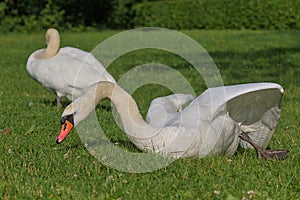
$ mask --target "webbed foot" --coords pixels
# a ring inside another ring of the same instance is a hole
[[[289,152],[289,150],[266,150],[262,148],[253,142],[249,136],[244,132],[242,132],[239,136],[241,139],[247,142],[252,145],[255,149],[257,153],[258,158],[266,159],[269,160],[280,159],[284,159],[285,157]]]

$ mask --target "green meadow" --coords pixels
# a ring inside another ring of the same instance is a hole
[[[300,199],[300,72],[300,31],[251,31],[247,30],[233,31],[193,30],[182,32],[197,41],[206,49],[217,65],[225,85],[259,82],[273,82],[281,84],[285,90],[281,105],[282,113],[279,124],[269,144],[269,148],[290,149],[289,153],[285,160],[268,161],[257,159],[255,150],[249,149],[241,149],[233,156],[222,155],[196,159],[189,158],[179,159],[164,168],[149,173],[130,173],[118,171],[102,164],[87,151],[75,128],[62,144],[58,145],[55,142],[61,127],[60,120],[63,109],[56,109],[56,96],[45,89],[26,73],[26,60],[32,52],[45,47],[44,32],[25,34],[16,33],[4,34],[0,36],[0,152],[0,199],[147,199],[263,199]],[[120,57],[109,66],[108,70],[118,81],[127,72],[136,66],[148,63],[161,63],[169,66],[184,75],[198,95],[206,89],[205,83],[199,74],[189,63],[178,56],[159,50],[146,49],[134,51]],[[97,106],[96,111],[102,128],[109,139],[124,150],[138,152],[136,148],[127,138],[115,122],[110,101],[104,100]],[[90,31],[81,33],[61,32],[61,46],[71,46],[90,51],[102,41],[118,33],[118,31]],[[157,84],[146,84],[132,93],[144,117],[153,98],[171,94],[170,90]],[[67,99],[63,99],[63,107],[70,103]]]

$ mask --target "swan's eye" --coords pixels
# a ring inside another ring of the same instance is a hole
[[[61,119],[60,123],[63,125],[63,123],[64,125],[67,118],[67,116],[63,116]]]
[[[65,124],[66,120],[71,121],[69,122],[74,123],[74,117],[75,113],[72,114],[63,116],[60,121],[60,122],[62,125]]]
[[[75,111],[75,113],[68,115],[63,116],[60,120],[60,124],[62,125],[66,123],[66,119],[67,120],[73,124],[74,124],[74,116],[76,113]]]

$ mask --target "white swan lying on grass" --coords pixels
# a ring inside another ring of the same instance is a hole
[[[270,140],[280,117],[280,104],[283,92],[283,88],[279,85],[274,83],[259,83],[209,88],[199,96],[181,111],[177,112],[178,105],[190,99],[190,96],[183,96],[178,101],[175,106],[171,106],[167,113],[173,113],[166,118],[161,119],[161,112],[152,112],[153,103],[149,110],[150,124],[144,121],[133,98],[118,85],[108,82],[99,82],[91,87],[81,96],[72,103],[66,107],[62,115],[62,129],[57,139],[57,143],[61,143],[66,137],[74,126],[87,117],[89,114],[102,99],[109,98],[115,106],[119,114],[126,133],[129,138],[139,149],[177,157],[202,157],[212,154],[222,154],[226,153],[230,155],[236,152],[240,140],[242,147],[248,147],[248,142],[261,152],[265,153],[261,156],[268,159],[275,157],[283,158],[288,151],[274,151],[264,150],[259,147],[266,147]],[[163,104],[174,100],[174,97],[164,97],[160,100],[154,100],[164,108]],[[245,137],[245,132],[248,132],[249,138]],[[165,123],[156,122],[159,120],[163,120]]]
[[[115,83],[114,79],[106,70],[102,65],[92,54],[73,47],[68,47],[60,48],[60,37],[58,31],[52,28],[47,30],[46,37],[47,48],[38,50],[31,54],[28,59],[26,68],[31,77],[49,90],[55,92],[57,96],[57,105],[60,106],[61,102],[61,97],[65,96],[69,99],[76,98],[82,94],[87,88],[99,81],[109,81]]]

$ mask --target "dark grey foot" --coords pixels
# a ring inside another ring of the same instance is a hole
[[[267,150],[263,149],[252,141],[250,137],[244,132],[242,132],[239,136],[241,139],[251,144],[255,149],[259,158],[271,160],[278,159],[284,159],[285,157],[289,152],[288,150]]]

